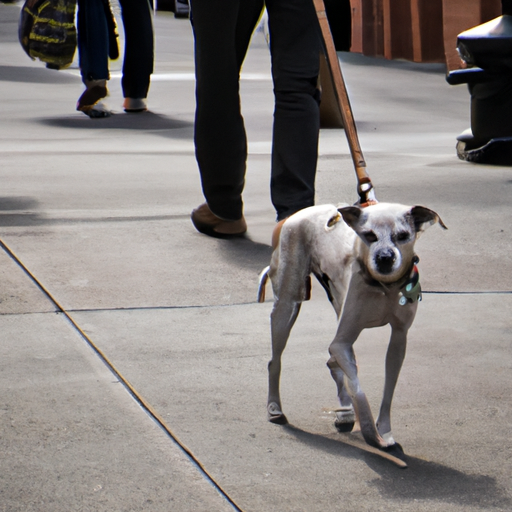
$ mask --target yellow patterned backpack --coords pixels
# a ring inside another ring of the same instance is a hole
[[[77,37],[75,21],[76,0],[26,0],[21,12],[19,23],[19,38],[21,45],[29,57],[45,62],[47,67],[53,69],[62,69],[71,65],[77,47]]]

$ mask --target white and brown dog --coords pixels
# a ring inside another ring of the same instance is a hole
[[[311,287],[311,274],[315,275],[326,291],[339,319],[337,332],[329,348],[330,357],[327,364],[336,383],[341,407],[337,414],[335,425],[339,431],[351,431],[357,419],[365,440],[370,445],[386,450],[399,448],[391,434],[390,410],[393,394],[405,354],[408,331],[413,322],[421,294],[418,278],[414,245],[419,234],[428,225],[437,222],[447,229],[436,212],[421,206],[410,207],[398,204],[379,203],[363,208],[356,206],[336,207],[332,205],[315,206],[301,210],[287,219],[283,224],[272,255],[271,264],[260,275],[259,302],[264,301],[265,284],[270,277],[274,294],[274,303],[271,317],[272,358],[269,367],[268,415],[271,422],[282,424],[288,422],[282,410],[279,387],[281,367],[281,357],[303,301],[308,300]],[[374,421],[368,401],[360,385],[353,345],[363,329],[381,326],[390,324],[392,330],[386,358],[386,372],[384,392],[378,419]]]

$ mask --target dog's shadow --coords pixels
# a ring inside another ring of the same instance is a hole
[[[291,424],[287,424],[282,427],[298,441],[322,451],[342,457],[346,457],[363,460],[374,471],[381,477],[368,483],[379,491],[380,495],[389,499],[422,500],[433,500],[484,508],[497,508],[510,509],[512,501],[504,489],[499,486],[495,478],[486,475],[468,474],[443,465],[409,456],[404,457],[409,467],[405,470],[399,469],[390,461],[352,445],[343,442],[342,438],[336,439],[337,434],[330,436],[305,431]]]

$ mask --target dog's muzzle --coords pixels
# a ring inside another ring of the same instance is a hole
[[[394,264],[396,260],[396,256],[395,252],[390,249],[382,250],[378,252],[375,256],[375,261],[376,267],[379,273],[385,275],[390,274],[393,270]]]

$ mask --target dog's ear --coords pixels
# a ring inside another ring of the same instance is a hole
[[[438,214],[432,210],[428,208],[421,206],[415,206],[411,208],[410,212],[414,225],[416,233],[420,232],[427,228],[427,227],[438,222],[443,229],[448,229]]]
[[[345,207],[338,208],[338,210],[342,216],[346,224],[348,224],[355,232],[358,224],[359,224],[362,213],[362,209],[357,206],[349,206]]]

